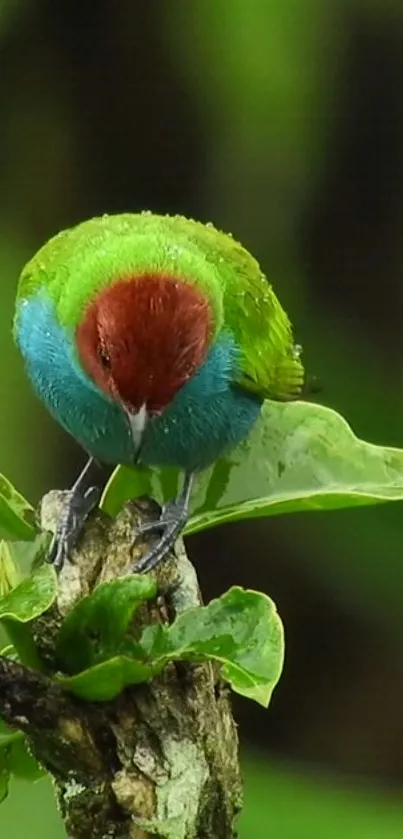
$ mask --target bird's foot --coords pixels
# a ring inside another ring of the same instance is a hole
[[[67,494],[62,508],[57,527],[52,540],[48,556],[48,561],[52,564],[56,571],[60,571],[82,532],[84,524],[90,513],[94,510],[98,503],[100,496],[100,491],[97,487],[91,486],[83,495],[78,487],[74,487]]]
[[[163,534],[154,547],[132,566],[131,570],[136,573],[146,572],[150,571],[163,560],[175,543],[187,521],[188,513],[186,509],[176,499],[163,506],[160,517],[154,521],[145,523],[138,528],[136,532],[136,540],[144,535],[156,533]]]
[[[153,548],[131,566],[131,571],[135,573],[148,572],[157,566],[167,555],[180,535],[187,521],[189,514],[189,504],[191,489],[194,475],[190,474],[185,477],[183,490],[177,498],[168,502],[162,507],[160,517],[156,520],[142,524],[136,531],[136,539],[145,535],[156,533],[162,535]]]

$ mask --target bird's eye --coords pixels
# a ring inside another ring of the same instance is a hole
[[[102,366],[105,370],[109,370],[111,367],[111,360],[109,355],[105,347],[99,345],[98,350],[98,357],[100,362]]]

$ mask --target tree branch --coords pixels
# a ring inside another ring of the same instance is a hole
[[[73,839],[141,839],[151,835],[157,839],[233,839],[234,819],[241,806],[241,785],[238,760],[238,742],[227,691],[211,665],[180,662],[170,665],[152,682],[128,688],[113,701],[102,703],[85,702],[67,694],[50,678],[8,659],[0,658],[0,713],[9,725],[22,729],[27,734],[33,753],[54,778],[58,804],[68,835]],[[50,673],[56,673],[55,640],[63,618],[77,601],[91,591],[98,582],[124,575],[133,561],[149,549],[146,537],[133,546],[133,533],[139,524],[156,516],[158,511],[154,503],[143,499],[128,505],[114,521],[98,512],[89,522],[79,546],[60,574],[57,604],[34,622],[34,637],[40,653]],[[144,605],[136,618],[143,625],[170,620],[179,612],[201,602],[196,575],[181,544],[156,573],[160,594],[156,601]],[[41,507],[42,528],[54,531],[64,494],[52,491],[43,499]]]

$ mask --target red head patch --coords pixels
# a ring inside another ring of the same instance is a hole
[[[86,371],[102,390],[135,412],[144,404],[152,414],[162,411],[202,363],[207,353],[211,334],[211,311],[208,300],[195,286],[175,277],[153,274],[144,274],[130,279],[117,280],[102,290],[88,306],[81,322],[76,331],[76,339],[80,359]]]

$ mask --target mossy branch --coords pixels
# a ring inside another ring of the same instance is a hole
[[[34,637],[48,675],[28,669],[8,659],[0,658],[0,714],[8,724],[23,730],[27,735],[33,753],[54,779],[55,793],[67,833],[71,839],[141,839],[150,835],[158,839],[233,839],[235,817],[241,806],[241,789],[236,728],[232,717],[228,692],[211,663],[171,662],[161,674],[148,683],[127,688],[114,700],[102,703],[86,702],[68,694],[49,677],[57,671],[55,641],[63,618],[82,597],[91,592],[97,583],[124,575],[133,561],[149,548],[146,537],[133,547],[133,533],[141,523],[157,515],[158,510],[153,502],[143,500],[129,503],[114,521],[99,513],[89,521],[79,547],[61,573],[57,602],[34,622]],[[194,570],[181,543],[176,556],[172,554],[156,573],[160,596],[142,607],[135,617],[141,625],[172,620],[180,611],[200,603],[199,588]],[[42,501],[40,515],[42,528],[53,532],[65,494],[51,491]]]

